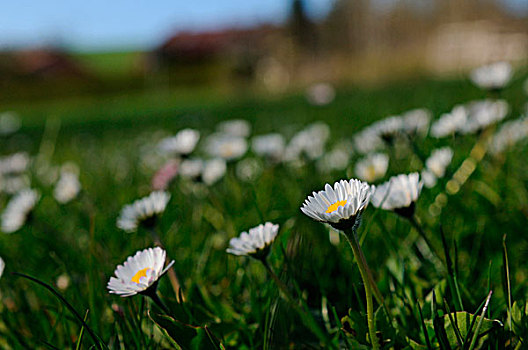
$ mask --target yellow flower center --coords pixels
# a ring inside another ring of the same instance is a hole
[[[347,201],[348,200],[341,200],[343,201],[338,201],[335,203],[329,206],[327,210],[326,209],[326,213],[331,213],[337,210],[339,207],[344,206],[346,205]]]
[[[145,268],[140,270],[132,277],[131,281],[139,284],[140,282],[140,278],[142,277],[146,277],[147,270],[151,269],[149,268]]]

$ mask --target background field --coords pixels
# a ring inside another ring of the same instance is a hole
[[[14,135],[0,140],[1,155],[22,151],[43,157],[52,166],[71,161],[79,164],[83,192],[79,198],[64,206],[54,201],[51,186],[33,169],[32,185],[44,193],[30,224],[14,234],[0,235],[0,253],[7,265],[0,282],[1,299],[0,346],[10,348],[68,348],[76,345],[81,327],[61,302],[42,287],[9,273],[16,270],[55,286],[60,275],[67,275],[72,283],[60,293],[83,315],[88,309],[87,324],[112,348],[165,348],[170,344],[147,316],[146,309],[151,307],[142,296],[121,299],[108,293],[105,285],[116,267],[135,251],[154,245],[144,230],[128,235],[114,225],[122,206],[150,192],[150,180],[155,170],[146,165],[145,158],[160,139],[186,127],[199,129],[204,139],[220,120],[246,119],[253,125],[252,135],[279,131],[288,138],[311,122],[322,121],[328,124],[332,133],[327,149],[378,119],[419,107],[430,108],[435,118],[458,104],[485,96],[466,80],[438,80],[418,78],[376,87],[338,86],[336,100],[323,108],[308,104],[302,92],[276,95],[203,88],[180,89],[99,96],[85,96],[43,101],[5,103],[1,109],[17,111],[22,119],[22,129]],[[319,172],[312,162],[301,168],[264,164],[262,173],[250,181],[242,181],[236,175],[235,164],[229,164],[225,178],[210,188],[198,187],[178,178],[170,188],[172,198],[158,228],[169,258],[176,260],[175,271],[184,285],[186,320],[197,326],[208,325],[227,348],[318,348],[322,343],[307,330],[292,307],[280,297],[275,285],[256,261],[227,255],[225,249],[230,238],[267,220],[281,225],[279,237],[272,249],[270,262],[298,300],[304,301],[331,344],[354,348],[365,341],[364,305],[361,280],[347,243],[330,244],[328,228],[305,217],[298,209],[308,194],[340,179],[353,177],[354,158],[345,172]],[[493,295],[487,316],[507,324],[508,298],[504,288],[503,235],[507,235],[509,269],[513,300],[523,304],[528,291],[526,258],[526,221],[528,210],[526,143],[522,143],[499,157],[486,156],[458,194],[450,196],[440,215],[432,215],[430,205],[477,140],[477,135],[445,140],[426,139],[416,145],[426,156],[435,148],[449,144],[456,152],[446,177],[434,189],[424,189],[417,205],[417,213],[438,251],[443,251],[439,231],[442,226],[457,270],[464,310],[473,314],[492,289]],[[441,309],[458,309],[446,284],[447,272],[439,270],[405,243],[413,228],[394,214],[368,207],[359,234],[367,233],[363,247],[380,289],[389,304],[401,329],[394,335],[380,318],[381,337],[392,340],[392,347],[401,348],[406,336],[426,348],[417,303],[421,305],[425,319],[431,320],[432,294],[434,288]],[[526,97],[521,86],[527,75],[521,70],[503,95],[512,107],[508,119],[517,118],[524,112]],[[410,148],[392,155],[387,176],[421,170],[422,163]],[[161,280],[160,292],[175,310],[175,296],[167,280]],[[339,321],[350,312],[352,326],[342,331]],[[85,333],[83,344],[87,349],[94,341]],[[0,208],[4,207],[9,197],[1,194]],[[509,326],[499,337],[509,337]]]

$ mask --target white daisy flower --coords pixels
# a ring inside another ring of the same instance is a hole
[[[279,225],[266,222],[266,223],[250,229],[249,232],[242,232],[239,237],[233,238],[229,241],[229,246],[226,250],[227,253],[239,256],[249,256],[258,259],[265,259],[269,253],[270,247],[277,235],[279,230]]]
[[[110,293],[119,295],[122,297],[132,296],[138,294],[148,294],[155,291],[159,280],[168,270],[174,264],[173,260],[164,268],[166,257],[166,251],[159,247],[155,247],[136,252],[136,254],[127,258],[123,265],[118,265],[115,271],[115,277],[111,277],[107,285]]]
[[[458,105],[453,108],[451,112],[441,115],[441,117],[432,124],[430,132],[432,136],[436,138],[440,138],[452,135],[463,128],[466,123],[468,118],[468,114],[464,106]]]
[[[285,139],[281,134],[275,133],[270,134],[262,135],[253,137],[252,142],[252,149],[254,153],[262,157],[275,161],[280,160],[283,154],[285,147]]]
[[[204,164],[203,160],[195,158],[196,159],[186,159],[182,161],[179,167],[179,173],[182,177],[192,179],[199,179],[202,174]]]
[[[192,129],[183,129],[178,132],[175,136],[166,138],[160,141],[159,145],[159,149],[164,153],[174,155],[187,155],[191,153],[195,148],[200,138],[200,134],[199,131]]]
[[[213,134],[208,137],[206,144],[206,152],[211,156],[217,158],[222,158],[226,160],[235,160],[240,158],[247,152],[248,146],[246,139],[242,137],[227,135],[229,134]]]
[[[356,179],[342,180],[334,184],[333,188],[328,184],[325,185],[325,189],[318,192],[313,192],[312,196],[308,196],[301,208],[302,212],[313,219],[320,222],[329,224],[336,229],[343,230],[352,228],[356,228],[359,224],[361,214],[368,204],[373,188],[366,183]]]
[[[25,172],[29,169],[30,162],[30,158],[27,153],[23,152],[19,152],[8,156],[0,157],[0,175],[13,174],[19,174]]]
[[[255,180],[262,172],[262,165],[260,161],[254,158],[247,158],[238,162],[236,166],[236,174],[239,179],[246,182],[251,182]]]
[[[371,127],[381,139],[390,144],[395,138],[403,130],[404,122],[402,117],[398,116],[390,116],[371,125]]]
[[[490,145],[490,153],[495,154],[501,153],[518,142],[528,137],[528,117],[522,117],[515,120],[509,121],[504,123],[496,133],[493,138]]]
[[[391,177],[388,181],[377,187],[371,199],[373,206],[380,207],[385,210],[392,210],[398,214],[407,217],[411,217],[414,213],[415,205],[424,183],[420,181],[419,174],[415,172],[407,175],[403,174]]]
[[[375,151],[383,148],[384,144],[382,140],[374,129],[370,127],[368,127],[357,133],[353,137],[354,150],[355,150],[361,154],[368,154]]]
[[[318,161],[317,166],[320,172],[327,172],[337,170],[342,170],[346,169],[349,163],[350,157],[351,152],[344,149],[340,147],[336,147],[330,151],[325,153]]]
[[[5,267],[5,263],[4,260],[0,257],[0,278],[2,275]]]
[[[19,230],[24,224],[40,198],[40,195],[38,191],[29,189],[25,189],[16,194],[8,203],[1,217],[2,220],[1,229],[4,233],[12,233]]]
[[[426,160],[425,164],[427,169],[438,178],[442,178],[445,174],[445,170],[450,164],[453,157],[453,150],[449,147],[445,147],[433,150],[430,157]]]
[[[311,160],[314,160],[320,157],[324,154],[324,149],[327,141],[330,135],[330,128],[325,123],[317,122],[310,125],[293,136],[286,149],[284,159],[288,161],[297,161],[303,154]]]
[[[119,218],[117,220],[117,227],[128,232],[133,232],[137,230],[140,225],[150,228],[154,226],[157,218],[159,216],[165,211],[166,206],[169,201],[171,196],[168,192],[160,191],[154,191],[149,196],[141,198],[122,208]]]
[[[432,116],[430,111],[426,109],[415,109],[404,113],[402,116],[403,122],[403,126],[402,124],[403,131],[410,135],[416,135],[425,136],[427,133]]]
[[[210,159],[212,160],[207,160],[204,164],[202,175],[202,181],[207,185],[211,185],[215,183],[221,179],[226,173],[227,167],[225,160],[221,159]]]
[[[474,69],[470,74],[470,78],[473,83],[480,88],[486,90],[498,90],[503,88],[507,85],[511,78],[513,73],[511,64],[507,62],[497,62],[492,64],[491,64]]]
[[[31,181],[28,175],[24,174],[18,175],[20,174],[12,175],[0,175],[0,191],[11,195],[15,194],[22,190],[30,187]]]
[[[460,132],[467,134],[476,132],[504,119],[507,115],[509,111],[509,104],[504,100],[484,100],[480,101],[472,101],[465,106],[468,116],[467,122],[461,127]]]
[[[230,120],[222,122],[217,125],[217,130],[221,133],[236,137],[245,138],[250,136],[251,132],[251,126],[249,122],[245,120],[239,119],[233,119],[235,120]]]
[[[56,185],[53,193],[55,198],[59,203],[63,204],[67,203],[75,198],[79,193],[81,189],[81,185],[77,173],[70,171],[62,171],[59,179]]]
[[[306,91],[306,98],[309,103],[316,106],[322,106],[327,105],[333,101],[336,95],[335,88],[331,84],[327,83],[318,83],[310,86]]]
[[[15,112],[11,112],[10,111],[6,112],[0,113],[0,136],[4,136],[12,134],[16,132],[20,128],[21,124],[20,118],[18,116]]]
[[[420,175],[425,187],[429,188],[433,188],[437,184],[438,180],[434,173],[426,168],[422,170]]]
[[[356,163],[354,170],[356,176],[361,180],[369,182],[373,182],[383,177],[386,173],[388,168],[389,162],[389,156],[383,153],[373,153],[375,154],[370,154]]]

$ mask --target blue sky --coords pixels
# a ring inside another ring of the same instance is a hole
[[[199,30],[235,26],[247,26],[257,23],[279,23],[287,18],[292,0],[126,0],[45,0],[0,0],[0,49],[50,44],[59,45],[76,50],[148,49],[157,45],[170,35],[180,30]],[[322,16],[326,14],[335,0],[305,0],[309,13],[314,16]],[[513,11],[528,13],[528,0],[504,0]],[[383,0],[389,2],[395,0]]]
[[[44,1],[34,0],[6,0],[0,2],[0,48],[22,47],[46,44],[60,45],[79,50],[102,50],[116,48],[149,48],[158,44],[171,34],[179,30],[197,30],[222,27],[247,26],[257,23],[277,23],[285,20],[290,8],[291,0],[158,0],[151,1],[143,0],[48,0]],[[324,15],[329,9],[334,0],[306,0],[307,8],[313,16]]]

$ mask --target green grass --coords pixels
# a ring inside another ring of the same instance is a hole
[[[312,121],[325,121],[331,128],[330,146],[376,120],[417,107],[429,108],[436,118],[457,104],[484,96],[466,81],[443,81],[422,79],[373,88],[339,87],[335,101],[329,106],[316,108],[306,103],[303,95],[267,96],[233,90],[185,89],[100,97],[88,96],[33,103],[6,104],[1,107],[19,112],[24,126],[16,135],[0,140],[2,154],[23,150],[35,155],[42,149],[49,149],[49,163],[58,165],[71,160],[80,166],[83,191],[79,198],[67,205],[59,205],[52,197],[53,188],[32,171],[33,186],[43,193],[31,222],[17,233],[0,235],[0,256],[6,261],[6,270],[0,280],[0,348],[70,348],[96,345],[92,332],[109,348],[170,348],[170,336],[192,348],[214,347],[204,326],[227,348],[319,348],[322,344],[314,329],[321,328],[327,347],[368,348],[363,285],[351,252],[343,238],[336,246],[328,241],[328,228],[305,217],[299,209],[307,195],[329,183],[352,176],[355,157],[346,171],[320,173],[312,162],[299,169],[283,165],[265,166],[261,176],[249,183],[236,178],[235,164],[230,164],[225,178],[208,189],[177,178],[170,188],[172,198],[158,226],[161,239],[184,287],[185,303],[179,306],[166,276],[160,283],[160,291],[177,320],[203,328],[191,330],[158,315],[161,311],[141,295],[123,299],[107,293],[106,284],[116,266],[138,250],[154,245],[150,236],[144,229],[130,235],[116,228],[115,222],[122,206],[150,192],[150,179],[154,171],[141,164],[150,144],[185,127],[199,128],[204,138],[222,120],[241,118],[251,121],[254,135],[276,131],[289,137]],[[473,329],[493,329],[484,346],[502,348],[510,338],[516,345],[528,324],[524,305],[528,291],[526,257],[526,217],[528,210],[526,147],[525,142],[500,157],[485,156],[458,194],[449,196],[440,214],[433,216],[432,203],[478,139],[473,135],[454,140],[425,139],[416,146],[426,155],[435,147],[451,145],[456,153],[447,175],[434,189],[424,189],[417,204],[417,214],[441,261],[440,268],[408,242],[415,234],[410,224],[394,214],[368,207],[358,234],[366,234],[362,247],[378,286],[392,314],[392,323],[386,319],[381,308],[376,312],[377,326],[388,347],[427,349],[425,331],[434,348],[440,343],[440,323],[475,319]],[[230,238],[267,220],[281,225],[280,232],[269,257],[270,263],[304,312],[280,296],[277,286],[258,261],[230,256],[224,251]],[[28,274],[54,287],[58,277],[66,273],[72,281],[68,288],[60,293],[82,318],[85,314],[89,330],[47,289],[10,272]],[[419,169],[420,162],[409,147],[394,153],[387,176]],[[525,100],[519,77],[503,94],[513,108],[509,118],[518,118]],[[515,303],[513,330],[508,327],[508,300],[505,285],[502,240],[505,233],[512,298]],[[490,290],[494,291],[484,320],[474,317]],[[4,207],[9,197],[0,193],[0,208]],[[448,339],[453,341],[454,329],[445,326]],[[448,274],[446,254],[453,261]],[[440,236],[441,228],[445,234],[445,247]],[[459,287],[460,301],[452,283]],[[468,335],[466,349],[474,339]],[[168,331],[162,334],[156,323]]]

